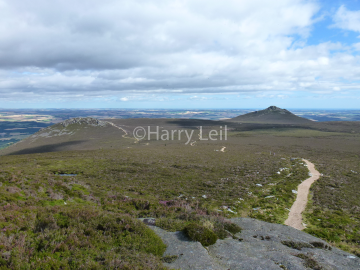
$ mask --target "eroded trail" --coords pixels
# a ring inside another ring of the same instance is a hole
[[[289,215],[286,221],[285,220],[285,225],[287,225],[299,230],[303,230],[305,228],[303,224],[302,213],[305,209],[308,199],[309,190],[312,184],[320,177],[320,173],[316,170],[314,164],[304,159],[302,160],[306,163],[309,170],[311,174],[311,177],[302,182],[298,187],[298,192],[297,197],[295,201],[290,210]]]
[[[195,145],[197,141],[194,141],[190,143],[190,146],[195,146]],[[200,141],[201,141],[201,138],[202,134],[203,133],[199,132],[198,136]],[[196,127],[199,129],[200,130],[200,127]]]
[[[134,141],[134,143],[139,143],[139,139],[134,137],[130,137],[127,135],[129,135],[127,131],[123,128],[111,122],[107,121],[105,121],[109,124],[120,130],[124,132],[125,134],[122,135],[123,138],[127,138],[135,140]],[[150,144],[145,144],[148,145]]]
[[[113,126],[118,129],[122,130],[125,134],[121,136],[123,137],[126,137],[128,134],[128,132],[124,129],[123,128],[118,126],[111,122],[107,121],[106,120],[107,123]]]

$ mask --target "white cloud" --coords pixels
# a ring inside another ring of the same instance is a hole
[[[198,101],[203,100],[208,100],[209,98],[208,97],[200,96],[192,96],[187,99],[192,100],[200,100]]]
[[[334,23],[333,27],[335,27],[346,30],[357,31],[355,32],[360,32],[360,10],[354,11],[348,10],[343,4],[337,11],[333,19],[335,23]]]
[[[24,92],[35,97],[39,95],[52,97],[79,94],[83,97],[117,97],[120,101],[155,99],[152,94],[188,94],[199,97],[204,93],[218,93],[297,90],[332,91],[338,87],[345,89],[356,88],[353,83],[339,83],[340,79],[357,80],[360,73],[359,56],[352,54],[352,47],[346,47],[339,43],[328,42],[314,46],[304,46],[307,37],[312,29],[319,7],[316,1],[300,0],[281,0],[277,1],[259,0],[228,0],[224,1],[206,0],[176,0],[172,1],[156,0],[106,0],[102,1],[88,0],[34,0],[30,2],[21,0],[0,0],[0,94]],[[348,11],[343,7],[337,12],[341,15]],[[156,100],[168,100],[157,96]]]

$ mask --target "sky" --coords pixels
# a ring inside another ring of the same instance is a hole
[[[360,0],[222,0],[51,0],[0,0],[0,108],[195,108],[261,108],[273,105],[286,108],[360,109]]]

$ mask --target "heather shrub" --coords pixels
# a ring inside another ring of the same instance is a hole
[[[214,244],[218,238],[216,234],[214,232],[207,228],[201,225],[193,223],[191,223],[184,228],[184,232],[191,240],[200,242],[203,246],[208,246]]]
[[[105,212],[92,207],[83,208],[63,207],[56,207],[39,209],[32,228],[15,238],[11,236],[2,236],[1,240],[5,245],[1,246],[2,257],[0,261],[0,268],[16,269],[20,267],[26,268],[51,269],[94,269],[111,268],[134,269],[141,265],[151,264],[153,268],[148,269],[162,269],[160,258],[164,252],[166,247],[158,236],[142,222],[127,215]]]

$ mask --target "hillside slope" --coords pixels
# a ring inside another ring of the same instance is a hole
[[[154,235],[147,231],[146,235],[129,242],[127,234],[132,232],[134,237],[145,228],[134,219],[145,217],[162,217],[156,220],[157,226],[163,229],[181,230],[191,222],[203,224],[217,231],[224,217],[249,217],[273,223],[283,223],[296,196],[293,191],[309,174],[300,158],[305,157],[314,163],[318,171],[323,174],[310,191],[310,200],[305,214],[306,232],[331,243],[334,252],[336,246],[360,257],[360,213],[359,150],[360,126],[353,123],[313,123],[313,127],[298,125],[249,123],[169,119],[111,119],[104,121],[93,119],[71,119],[62,123],[42,130],[23,146],[20,153],[27,153],[31,150],[42,150],[55,152],[20,156],[10,155],[0,157],[0,206],[2,210],[0,217],[1,242],[5,247],[0,250],[7,266],[13,265],[17,262],[35,264],[45,257],[62,264],[74,262],[72,252],[83,252],[79,255],[85,262],[100,265],[110,265],[115,255],[121,265],[132,259],[129,269],[136,269],[135,264],[143,266],[153,259],[160,263],[160,252],[145,254]],[[216,254],[226,245],[239,250],[242,258],[254,250],[264,260],[273,254],[271,248],[277,248],[276,257],[286,250],[301,257],[294,256],[278,260],[284,264],[289,259],[300,265],[304,264],[308,253],[321,265],[328,265],[338,258],[329,251],[310,247],[299,252],[281,243],[270,225],[271,231],[251,225],[255,232],[247,230],[246,224],[236,223],[244,229],[240,236],[244,241],[220,239],[214,247],[201,251]],[[194,131],[193,141],[185,145],[187,139],[168,141],[152,139],[135,142],[131,132],[135,127],[148,125],[155,131],[154,127]],[[207,138],[209,129],[218,129],[228,123],[228,140],[199,140],[199,126],[204,126],[203,137]],[[105,233],[113,233],[114,238],[119,230],[123,232],[120,239],[104,242]],[[229,252],[223,263],[236,259],[237,253]],[[140,256],[133,252],[135,244],[143,243]],[[294,243],[309,242],[302,233]],[[163,246],[157,239],[152,247],[163,250]],[[67,149],[97,149],[92,151],[62,151]],[[117,249],[120,241],[128,246],[127,250]],[[350,262],[358,258],[348,258],[344,255],[343,259]],[[350,266],[333,269],[358,269]],[[176,233],[166,234],[170,237],[178,237]],[[133,220],[126,219],[123,214],[130,215]],[[100,253],[105,249],[115,253]],[[76,239],[71,232],[76,228]],[[87,241],[93,241],[94,246],[89,246]],[[124,219],[121,226],[115,222]],[[90,228],[86,231],[79,224]],[[173,263],[181,263],[182,257]],[[322,254],[331,256],[325,259]],[[35,243],[37,247],[33,254]]]
[[[80,117],[67,120],[40,130],[40,131],[13,145],[0,151],[0,155],[13,155],[52,152],[69,151],[107,149],[133,147],[137,145],[148,145],[150,141],[148,135],[151,134],[151,143],[161,144],[165,144],[164,140],[160,139],[160,135],[163,134],[164,130],[168,130],[170,135],[172,130],[175,131],[175,139],[166,143],[184,143],[188,140],[184,132],[187,129],[189,135],[193,131],[192,140],[198,138],[199,126],[201,126],[205,129],[219,129],[219,126],[232,125],[237,125],[237,123],[228,123],[220,121],[189,119],[151,119],[147,118],[125,119],[110,119],[100,120],[88,117],[85,118]],[[133,136],[133,132],[137,127],[142,129],[138,135],[145,135],[144,140],[140,141]],[[158,139],[154,133],[158,130],[159,134]],[[181,137],[179,131],[183,132]]]
[[[4,149],[0,150],[0,155],[6,155],[69,151],[123,148],[141,146],[145,146],[152,144],[160,145],[178,143],[183,144],[187,142],[187,138],[184,131],[192,135],[191,142],[199,141],[200,127],[205,137],[212,130],[219,130],[226,127],[229,132],[245,132],[243,135],[249,135],[246,132],[251,131],[253,135],[264,133],[284,136],[280,133],[292,134],[300,134],[296,136],[328,135],[337,135],[330,132],[338,132],[346,134],[356,134],[360,132],[360,122],[315,122],[296,116],[290,112],[276,107],[269,107],[268,109],[239,116],[235,118],[225,121],[218,121],[198,119],[151,119],[147,118],[125,119],[108,119],[100,120],[88,117],[84,118],[81,117],[69,119],[57,124],[44,128],[23,140]],[[163,134],[165,129],[170,133],[175,131],[174,139],[164,142],[160,135]],[[144,128],[139,134],[147,135],[141,140],[134,138],[133,131],[139,128]],[[211,142],[222,146],[221,140]],[[157,129],[159,133],[158,139],[154,133]],[[321,131],[319,133],[310,132],[311,130]],[[149,131],[152,133],[151,138],[147,136]],[[242,140],[238,141],[236,139],[236,143],[242,143]],[[179,131],[183,132],[181,137]],[[181,140],[177,139],[180,135]]]
[[[125,133],[124,131],[120,130],[107,121],[101,121],[97,119],[88,117],[84,118],[79,117],[77,118],[73,118],[51,126],[42,129],[38,132],[15,144],[1,151],[1,155],[16,154],[25,154],[51,152],[77,150],[94,150],[98,149],[116,147],[127,143],[127,140],[122,137]]]
[[[266,109],[249,113],[247,114],[238,116],[229,120],[230,121],[242,122],[247,123],[258,123],[279,124],[308,124],[312,123],[312,121],[295,115],[288,110],[279,108],[275,106],[271,106]]]

